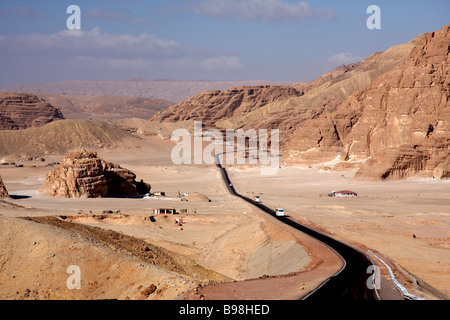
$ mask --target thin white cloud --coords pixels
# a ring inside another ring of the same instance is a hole
[[[216,57],[208,58],[204,60],[199,63],[199,67],[204,70],[209,71],[225,71],[238,69],[243,67],[243,65],[239,57],[233,56],[219,56],[221,57]]]
[[[354,63],[359,61],[363,59],[362,57],[356,56],[353,53],[349,52],[343,52],[341,53],[336,54],[332,56],[331,56],[327,59],[329,63],[336,64],[345,64]]]
[[[0,17],[11,15],[23,17],[33,19],[40,19],[44,18],[44,15],[29,8],[24,6],[19,6],[14,8],[6,10],[0,10]]]
[[[133,16],[130,10],[126,9],[121,9],[117,11],[114,11],[106,9],[98,8],[93,8],[95,9],[90,9],[83,12],[83,16],[92,19],[101,19],[115,21],[121,20],[125,21],[129,21],[135,23],[147,23],[150,21],[146,18],[138,17]]]
[[[165,55],[166,56],[177,54],[180,50],[183,51],[182,45],[174,41],[160,38],[154,35],[145,33],[140,35],[122,34],[109,34],[102,32],[99,28],[95,28],[89,31],[79,30],[65,30],[57,33],[51,34],[8,35],[0,38],[0,45],[4,53],[31,54],[35,54],[46,53],[50,55],[58,55],[62,56],[69,55],[118,58],[140,58]]]
[[[317,18],[330,20],[336,17],[335,11],[331,7],[319,8],[313,8],[305,1],[301,1],[295,4],[290,3],[280,0],[210,0],[199,3],[193,7],[193,11],[198,14],[201,15],[225,18],[225,17],[236,16],[241,20],[250,21],[259,21],[275,23],[275,22],[292,21],[307,19],[315,19]]]
[[[128,72],[133,70],[142,72],[146,71],[150,73],[155,70],[161,70],[193,72],[206,72],[229,71],[244,67],[239,57],[211,51],[184,45],[172,40],[159,38],[155,35],[145,33],[140,35],[124,34],[107,34],[97,27],[89,31],[79,30],[66,30],[52,34],[4,35],[0,35],[0,62],[8,60],[11,65],[15,63],[19,65],[24,61],[44,61],[56,69],[55,65],[62,64],[75,69],[77,65],[84,69],[101,70],[114,70]]]

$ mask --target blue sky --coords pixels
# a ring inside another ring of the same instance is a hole
[[[23,83],[37,83],[70,80],[120,80],[141,77],[149,79],[265,80],[298,82],[309,81],[340,65],[358,61],[377,51],[383,51],[396,44],[403,43],[422,33],[437,30],[450,22],[450,0],[417,1],[387,0],[306,1],[280,0],[170,0],[162,1],[128,0],[98,0],[94,1],[74,0],[57,0],[53,1],[23,0],[10,1],[0,0],[0,87]],[[67,30],[66,21],[70,15],[66,13],[67,6],[77,4],[81,10],[81,31]],[[370,5],[378,5],[381,10],[381,30],[369,30],[365,24],[370,15],[365,12]]]

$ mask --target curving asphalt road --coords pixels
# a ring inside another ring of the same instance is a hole
[[[370,274],[367,273],[367,268],[373,264],[363,253],[343,243],[321,233],[302,225],[286,216],[282,217],[276,216],[275,210],[272,209],[247,197],[241,195],[236,192],[225,168],[223,168],[216,154],[216,166],[220,169],[223,179],[231,194],[238,197],[255,206],[286,224],[291,226],[303,232],[327,245],[336,251],[341,257],[345,263],[344,267],[335,275],[330,278],[315,290],[303,299],[310,301],[318,300],[322,301],[326,300],[330,301],[345,300],[379,300],[375,290],[368,289],[366,282]]]

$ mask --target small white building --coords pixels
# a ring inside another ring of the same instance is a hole
[[[332,194],[335,197],[357,197],[358,195],[357,193],[349,190],[345,190],[341,191],[333,191]]]
[[[176,214],[176,209],[171,208],[171,209],[158,208],[153,210],[153,214],[158,215],[172,215]]]

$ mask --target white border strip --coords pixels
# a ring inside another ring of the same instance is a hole
[[[387,264],[381,259],[374,254],[374,253],[369,250],[368,252],[371,254],[383,264],[388,270],[392,281],[394,285],[401,293],[405,298],[412,300],[426,300],[424,299],[419,297],[411,294],[401,285],[395,277],[395,276],[392,270],[389,266],[388,264]]]

